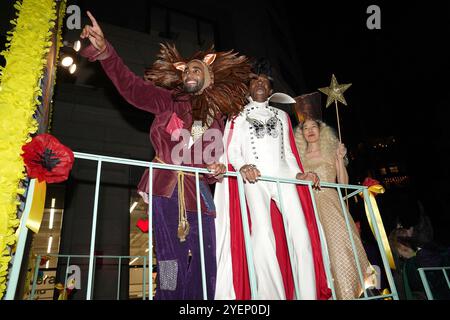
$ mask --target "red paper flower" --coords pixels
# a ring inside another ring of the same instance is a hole
[[[143,233],[148,233],[149,227],[149,222],[148,220],[140,219],[139,219],[136,225]]]
[[[370,187],[374,185],[378,185],[381,183],[377,180],[373,179],[369,177],[366,177],[362,185],[368,187]]]
[[[51,259],[50,258],[49,256],[43,256],[42,258],[41,256],[40,266],[44,265],[44,263],[45,265],[47,261]]]
[[[30,178],[37,178],[39,182],[45,181],[48,183],[55,183],[67,180],[74,161],[74,156],[72,150],[62,144],[53,136],[49,134],[41,134],[34,137],[32,141],[23,146],[22,149],[25,152],[22,154],[26,167],[27,173]]]

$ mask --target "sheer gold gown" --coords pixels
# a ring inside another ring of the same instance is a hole
[[[337,299],[354,299],[359,297],[362,293],[364,286],[361,282],[354,256],[348,230],[337,190],[334,188],[328,188],[322,187],[321,190],[315,190],[314,195],[321,224],[324,230],[331,267],[331,271]],[[302,161],[305,171],[311,171],[317,173],[321,182],[326,182],[335,183],[337,174],[336,170],[335,163],[327,162],[321,158],[307,159],[303,158]],[[373,281],[374,270],[369,262],[352,217],[348,215],[351,228],[351,233],[354,240],[364,282],[365,281]]]

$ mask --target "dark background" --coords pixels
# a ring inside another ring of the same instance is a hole
[[[279,47],[286,54],[270,58],[275,60],[279,73],[288,84],[293,94],[298,95],[311,92],[329,85],[332,72],[340,83],[353,83],[345,94],[348,106],[340,105],[341,127],[344,142],[349,150],[350,161],[349,170],[351,183],[358,184],[368,175],[381,181],[387,188],[386,194],[377,197],[388,231],[399,222],[406,226],[417,224],[418,211],[417,200],[421,202],[435,229],[435,240],[450,245],[449,227],[450,194],[448,190],[450,154],[449,129],[447,122],[449,94],[448,86],[450,23],[450,4],[444,1],[285,1],[233,1],[220,2],[203,0],[186,2],[146,1],[147,4],[185,13],[210,21],[215,27],[215,45],[217,50],[234,49],[250,56],[266,55],[272,47]],[[125,2],[87,1],[68,1],[93,12],[98,20],[126,28],[144,32],[148,26],[145,13],[133,9],[143,1],[134,0]],[[2,1],[0,12],[1,50],[3,48],[10,20],[14,12],[12,8],[13,1]],[[367,6],[377,4],[381,10],[381,30],[369,30],[366,26]],[[326,122],[336,127],[335,106],[322,110]],[[360,207],[354,214],[357,220],[362,211]],[[251,49],[260,48],[268,46],[262,53]],[[59,75],[59,81],[71,81]],[[247,25],[253,26],[252,33],[247,30]],[[324,107],[326,96],[321,96]],[[262,31],[257,33],[259,25]]]

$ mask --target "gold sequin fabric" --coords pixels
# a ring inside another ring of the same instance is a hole
[[[335,290],[337,299],[341,299],[345,300],[358,298],[361,294],[364,287],[361,282],[346,223],[338,193],[335,188],[327,188],[323,187],[318,191],[314,191],[314,195],[317,207],[319,218],[324,231],[325,235]],[[311,171],[318,174],[321,182],[336,182],[336,168],[334,163],[330,163],[320,158],[315,159],[302,159],[305,171]],[[356,246],[357,255],[364,281],[373,276],[374,269],[371,267],[352,218],[349,213],[349,218],[351,233]]]

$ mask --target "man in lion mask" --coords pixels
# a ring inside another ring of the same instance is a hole
[[[245,103],[246,87],[250,71],[250,67],[247,58],[231,51],[227,52],[215,52],[211,49],[197,52],[189,59],[183,59],[174,46],[161,44],[160,52],[151,68],[146,70],[144,78],[138,77],[127,68],[112,46],[105,40],[102,30],[92,15],[88,12],[92,25],[86,25],[81,34],[81,38],[88,38],[92,44],[80,53],[91,61],[99,60],[104,70],[122,96],[132,105],[155,115],[150,131],[150,137],[156,153],[155,162],[205,168],[211,171],[210,175],[200,175],[200,187],[205,266],[207,295],[209,300],[214,297],[216,270],[215,243],[215,207],[208,183],[213,183],[227,168],[217,161],[223,152],[222,136],[225,116],[238,114]],[[202,299],[200,248],[198,237],[196,187],[195,174],[178,171],[155,169],[153,175],[152,211],[153,215],[158,278],[155,299]],[[147,203],[149,194],[148,169],[139,183],[138,191]]]

